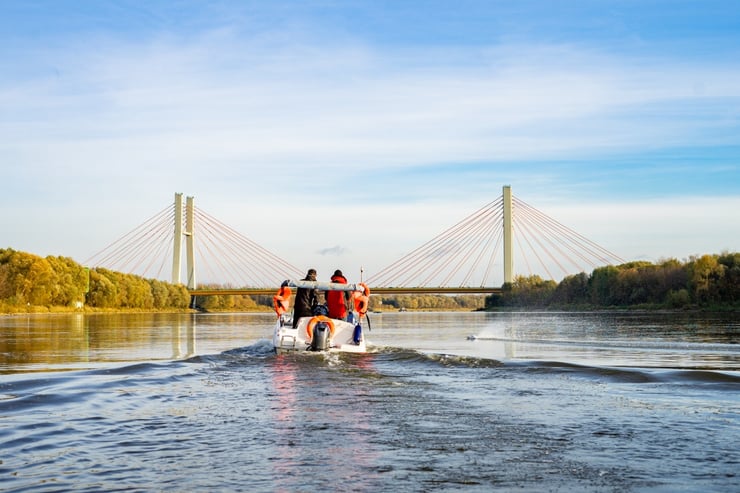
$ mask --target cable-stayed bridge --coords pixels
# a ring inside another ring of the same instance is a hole
[[[366,282],[375,293],[489,293],[501,290],[492,281],[503,258],[503,282],[512,282],[518,264],[517,273],[532,275],[537,271],[552,279],[590,270],[599,266],[625,262],[621,258],[512,195],[510,187],[504,186],[502,195],[368,278]],[[194,205],[194,198],[189,196],[183,205],[182,194],[175,194],[176,201],[86,260],[85,265],[185,284],[193,295],[226,294],[272,294],[281,280],[302,278],[303,271]],[[205,287],[197,283],[199,279],[210,279]],[[185,244],[185,267],[181,264]]]

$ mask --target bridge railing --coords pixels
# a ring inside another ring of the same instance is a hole
[[[375,295],[384,294],[388,295],[403,294],[486,294],[501,293],[501,288],[497,287],[370,287],[371,295]],[[212,296],[243,295],[273,295],[277,292],[278,288],[235,288],[213,289],[197,289],[189,291],[191,296]]]

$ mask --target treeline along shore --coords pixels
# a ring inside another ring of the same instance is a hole
[[[614,307],[641,308],[725,310],[738,310],[740,306],[740,253],[722,253],[722,254],[694,256],[682,262],[672,258],[655,263],[644,261],[631,262],[614,266],[610,265],[594,269],[590,275],[582,273],[566,277],[559,283],[536,276],[517,276],[512,284],[504,284],[502,293],[486,297],[486,309],[517,308],[573,309],[600,309]]]
[[[486,295],[417,295],[371,296],[370,310],[464,310],[559,309],[582,310],[612,308],[638,308],[736,310],[740,309],[740,252],[693,256],[685,261],[670,259],[657,262],[631,262],[615,266],[605,266],[594,269],[591,274],[582,273],[566,277],[559,283],[536,276],[517,276],[512,284],[504,284],[502,294]],[[189,310],[190,296],[186,286],[113,271],[99,267],[88,268],[67,257],[55,256],[43,257],[7,248],[0,250],[0,313],[17,313],[63,311],[160,310]],[[209,311],[268,311],[272,309],[272,296],[225,295],[204,297],[198,300],[198,308]]]
[[[100,310],[134,309],[145,310],[183,310],[188,308],[190,301],[189,293],[184,285],[177,285],[153,279],[145,279],[139,276],[121,273],[98,267],[88,269],[68,257],[54,256],[42,257],[8,248],[0,250],[0,312],[9,313],[95,309]]]

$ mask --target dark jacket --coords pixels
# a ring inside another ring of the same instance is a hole
[[[303,317],[312,316],[312,309],[318,302],[318,289],[312,289],[302,288],[298,287],[296,292],[294,304],[293,327],[297,327],[300,318]],[[307,276],[303,281],[314,281],[316,280],[315,276]]]

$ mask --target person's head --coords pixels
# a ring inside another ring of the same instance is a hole
[[[308,270],[306,277],[309,280],[315,281],[317,277],[317,271],[313,268]]]
[[[334,273],[333,275],[334,277],[339,276],[344,277],[341,270],[337,269]]]
[[[312,315],[317,316],[321,315],[325,316],[329,316],[329,311],[327,306],[324,304],[316,304],[312,309]]]

